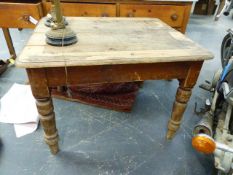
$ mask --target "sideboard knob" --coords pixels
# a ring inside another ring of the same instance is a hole
[[[30,15],[26,14],[25,14],[21,16],[20,19],[25,21],[28,22],[29,22]]]
[[[101,16],[102,17],[108,17],[110,16],[106,13],[102,13]]]
[[[178,17],[178,15],[176,14],[175,14],[171,15],[172,22],[173,21],[177,21]]]
[[[127,16],[130,17],[134,17],[134,14],[130,12],[130,14],[129,12]]]

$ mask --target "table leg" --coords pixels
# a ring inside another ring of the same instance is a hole
[[[32,91],[33,95],[34,96],[36,100],[36,104],[38,111],[40,119],[40,121],[44,130],[44,139],[45,141],[48,145],[52,154],[56,154],[57,153],[59,149],[58,142],[58,133],[56,128],[55,115],[51,95],[49,88],[47,84],[47,79],[46,74],[44,69],[27,69],[27,72]]]
[[[14,48],[10,33],[8,28],[2,28],[5,39],[8,47],[9,52],[12,58],[15,59],[16,57],[15,49]]]
[[[44,131],[44,138],[45,142],[49,145],[50,150],[52,154],[56,154],[58,151],[59,150],[58,145],[58,133],[56,128],[55,117],[54,109],[51,98],[47,98],[39,99],[37,97],[36,102],[37,107],[40,117],[40,121],[43,127]]]
[[[176,97],[175,101],[173,105],[173,109],[172,111],[171,118],[168,123],[167,139],[172,139],[174,136],[177,130],[179,129],[183,115],[183,113],[184,113],[191,94],[192,89],[196,83],[202,64],[202,62],[199,62],[195,64],[191,65],[185,79],[180,79],[179,82],[179,86],[176,93]]]
[[[173,108],[171,118],[168,124],[167,139],[172,139],[174,136],[177,130],[179,129],[183,115],[184,112],[186,108],[188,102],[191,95],[191,90],[192,89],[183,87],[180,85],[177,91],[176,95],[176,99],[173,105]],[[181,82],[180,84],[182,84]]]

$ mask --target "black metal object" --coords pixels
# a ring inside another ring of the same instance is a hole
[[[227,31],[228,33],[224,38],[221,45],[221,59],[222,67],[225,67],[226,66],[228,62],[231,57],[232,55],[233,57],[233,39],[232,41],[233,35],[233,30],[231,29],[230,29]]]

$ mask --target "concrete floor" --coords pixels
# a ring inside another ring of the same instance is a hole
[[[133,109],[132,113],[122,113],[98,108],[81,104],[59,100],[54,100],[56,115],[57,127],[59,131],[60,139],[60,152],[55,156],[51,155],[47,146],[43,140],[43,131],[41,127],[34,133],[20,138],[16,138],[12,124],[0,124],[0,175],[43,175],[47,174],[52,175],[70,175],[79,174],[94,175],[98,174],[103,175],[123,175],[127,174],[136,175],[149,174],[162,175],[211,175],[213,171],[213,157],[197,153],[191,146],[192,129],[200,118],[194,114],[194,103],[197,101],[199,106],[203,105],[206,97],[210,94],[201,90],[196,86],[184,116],[183,123],[175,138],[171,141],[166,141],[165,138],[167,124],[178,84],[176,80],[171,81],[149,81],[145,82],[144,86],[140,91]],[[190,38],[207,48],[215,54],[215,59],[204,63],[198,82],[198,85],[205,80],[211,78],[216,69],[220,67],[220,49],[221,41],[225,34],[227,29],[232,27],[232,19],[223,16],[218,22],[213,22],[212,17],[192,16],[188,25],[187,34]],[[11,67],[0,78],[0,96],[1,98],[14,82],[21,83],[25,83],[27,78],[24,70]],[[11,30],[12,36],[17,53],[19,53],[28,38],[32,32],[31,30],[24,30],[20,32],[17,30]],[[0,57],[8,58],[8,53],[1,31],[0,36]]]

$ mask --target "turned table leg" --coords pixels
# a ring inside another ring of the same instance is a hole
[[[36,100],[36,104],[38,111],[40,119],[40,121],[44,130],[44,139],[45,141],[48,145],[52,154],[56,154],[57,153],[59,149],[58,142],[58,133],[56,127],[55,116],[54,109],[51,97],[51,95],[47,82],[47,78],[46,73],[44,69],[27,69],[27,72],[32,91],[33,95],[34,96]]]
[[[58,145],[58,133],[56,127],[55,118],[54,107],[53,109],[52,99],[50,98],[45,98],[41,99],[36,99],[36,103],[40,118],[40,121],[43,127],[44,131],[44,139],[45,141],[48,145],[52,154],[56,154],[58,151],[59,150]]]
[[[184,79],[179,79],[179,86],[176,93],[176,97],[175,102],[174,102],[172,111],[171,118],[168,123],[168,128],[166,137],[168,138],[166,139],[172,139],[179,128],[181,123],[181,121],[191,94],[192,89],[196,83],[197,79],[199,75],[200,70],[203,62],[197,62],[195,63],[194,63],[190,66],[186,76]]]
[[[187,88],[180,86],[179,87],[176,94],[176,99],[173,105],[173,108],[171,118],[168,124],[167,139],[172,139],[177,130],[179,129],[183,115],[184,112],[186,108],[188,102],[191,95],[191,89],[189,88]]]

